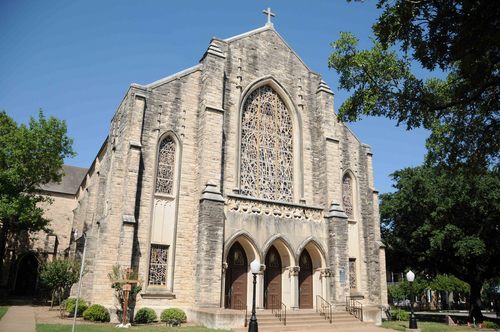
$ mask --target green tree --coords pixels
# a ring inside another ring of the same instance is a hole
[[[339,88],[354,92],[339,108],[339,116],[342,120],[355,121],[363,115],[384,116],[406,125],[408,129],[423,127],[432,131],[427,143],[429,151],[427,158],[431,164],[453,166],[466,164],[471,168],[481,168],[498,162],[500,155],[500,126],[499,122],[500,90],[500,8],[495,1],[487,0],[378,0],[377,5],[383,11],[373,26],[373,48],[368,50],[358,50],[358,38],[349,33],[341,33],[340,39],[332,43],[333,50],[328,65],[339,73]],[[417,77],[411,70],[415,63],[427,70],[439,74],[427,79]]]
[[[40,110],[38,119],[31,118],[28,125],[18,124],[4,112],[0,112],[0,254],[0,277],[2,270],[6,241],[9,236],[14,236],[20,232],[46,230],[49,220],[43,216],[43,210],[40,203],[50,202],[49,198],[41,194],[39,189],[41,185],[60,181],[62,177],[62,167],[64,158],[75,154],[72,149],[72,140],[66,134],[67,130],[65,122],[51,117],[47,119]]]
[[[411,267],[426,275],[435,276],[439,274],[452,274],[470,285],[470,301],[471,305],[470,318],[475,317],[477,322],[482,321],[480,292],[484,282],[500,274],[500,197],[500,173],[498,168],[477,173],[471,173],[467,168],[451,170],[423,166],[396,171],[393,175],[397,192],[381,194],[381,205],[382,231],[388,247],[388,268],[394,271],[402,271],[407,267]]]
[[[40,273],[40,278],[43,284],[44,284],[51,290],[52,300],[51,306],[53,306],[55,297],[57,297],[58,303],[61,303],[62,297],[67,290],[75,283],[79,281],[79,272],[80,264],[74,260],[66,259],[55,259],[55,260],[45,263]]]

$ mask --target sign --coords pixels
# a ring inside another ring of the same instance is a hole
[[[125,284],[122,286],[122,290],[125,291],[131,291],[131,284]]]

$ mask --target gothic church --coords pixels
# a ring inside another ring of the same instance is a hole
[[[261,271],[257,279],[257,308],[267,308],[280,302],[292,310],[315,308],[318,295],[336,305],[345,305],[346,296],[354,296],[361,301],[366,309],[378,310],[387,300],[384,247],[381,243],[377,192],[374,187],[371,148],[360,141],[347,126],[336,119],[333,92],[318,74],[311,71],[268,21],[264,27],[226,39],[213,38],[197,65],[146,85],[132,84],[112,119],[109,134],[82,182],[76,196],[77,205],[73,212],[73,229],[87,236],[86,267],[81,295],[87,300],[113,308],[116,304],[108,276],[115,263],[137,270],[143,283],[136,309],[145,306],[160,309],[173,306],[185,309],[190,319],[202,322],[205,308],[252,308],[252,275],[248,266],[255,258],[261,262]],[[82,237],[72,242],[73,250],[82,250]]]

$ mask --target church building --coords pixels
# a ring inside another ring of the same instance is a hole
[[[266,26],[226,39],[213,38],[196,65],[147,85],[132,84],[112,118],[108,136],[80,185],[73,214],[73,227],[79,238],[72,240],[73,251],[81,251],[86,236],[86,273],[83,280],[82,298],[114,309],[116,301],[108,276],[115,264],[136,270],[143,285],[135,309],[146,306],[159,310],[169,307],[178,307],[186,310],[189,319],[204,322],[204,312],[221,312],[227,309],[251,308],[253,279],[249,264],[256,259],[262,265],[256,283],[256,306],[260,309],[283,304],[290,310],[314,309],[318,297],[338,306],[345,306],[346,297],[351,296],[363,303],[365,310],[379,310],[387,301],[384,247],[381,243],[377,192],[374,187],[371,148],[360,141],[346,125],[338,120],[334,111],[334,94],[318,73],[313,73],[275,29],[269,18]]]

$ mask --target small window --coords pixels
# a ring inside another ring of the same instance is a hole
[[[149,272],[149,285],[155,285],[166,286],[167,276],[168,252],[169,246],[163,245],[152,244],[151,247],[150,257]]]
[[[156,183],[156,193],[166,194],[170,195],[173,194],[174,175],[175,167],[175,158],[176,148],[174,140],[170,137],[167,137],[161,141],[158,156],[157,174]]]

